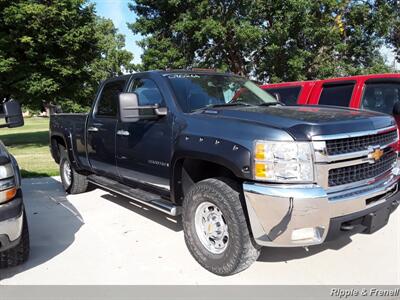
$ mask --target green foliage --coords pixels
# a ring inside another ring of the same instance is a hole
[[[125,45],[125,39],[124,35],[118,33],[111,20],[103,18],[97,17],[96,22],[96,28],[94,36],[97,41],[100,54],[93,62],[90,67],[92,74],[92,80],[98,82],[105,79],[123,74],[123,71],[130,72],[134,70],[134,65],[132,64],[133,56],[130,52],[124,49]]]
[[[121,74],[123,69],[130,71],[133,67],[131,63],[133,56],[127,50],[123,49],[125,45],[124,36],[119,34],[110,20],[98,18],[95,13],[94,6],[85,0],[54,0],[50,1],[28,0],[18,0],[14,1],[0,0],[0,99],[13,97],[23,103],[25,107],[35,110],[40,109],[44,103],[57,103],[62,105],[64,109],[75,111],[82,111],[90,104],[100,81],[112,76]]]
[[[130,25],[131,30],[144,36],[140,44],[144,49],[141,68],[144,70],[157,68],[206,67],[228,70],[240,74],[251,75],[259,80],[267,80],[274,82],[293,80],[300,80],[376,72],[385,72],[392,71],[385,64],[379,50],[392,32],[393,20],[399,17],[396,0],[357,1],[341,0],[287,0],[283,1],[267,0],[234,0],[230,1],[214,0],[167,0],[163,1],[151,0],[138,0],[130,3],[130,9],[138,15],[136,22]]]
[[[389,32],[388,39],[387,39],[389,43],[394,49],[396,56],[397,61],[400,62],[400,2],[397,0],[389,0],[388,3],[392,8],[393,13],[390,19],[390,20],[394,20],[392,23],[391,28]]]
[[[90,111],[90,106],[85,106],[81,104],[71,100],[67,99],[61,99],[58,101],[58,105],[60,105],[63,112],[78,113],[86,113]]]
[[[14,1],[0,0],[0,98],[14,97],[26,105],[38,108],[43,102],[57,101],[58,97],[71,97],[77,99],[81,96],[81,92],[89,75],[87,65],[98,55],[97,42],[93,34],[95,24],[93,20],[95,16],[92,5],[86,5],[84,0],[26,1]]]

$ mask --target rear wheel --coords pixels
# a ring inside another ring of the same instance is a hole
[[[23,222],[23,226],[20,241],[17,246],[0,253],[0,268],[4,268],[13,267],[17,266],[23,263],[28,259],[30,250],[29,232],[28,227],[27,219],[24,212]]]
[[[235,182],[222,178],[214,178],[204,180],[192,186],[185,198],[183,205],[183,222],[185,241],[189,250],[194,258],[205,268],[215,274],[225,276],[237,273],[249,267],[258,257],[260,253],[260,247],[255,244],[250,234],[242,204],[240,191]]]
[[[77,194],[82,193],[87,191],[88,185],[87,177],[76,172],[71,164],[65,148],[60,145],[60,174],[62,183],[65,191],[70,194]]]

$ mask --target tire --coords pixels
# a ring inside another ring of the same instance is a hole
[[[243,200],[240,190],[235,182],[224,178],[214,178],[201,181],[191,187],[186,196],[183,205],[183,223],[185,242],[191,254],[201,266],[213,273],[222,276],[232,275],[242,271],[249,267],[259,256],[261,247],[256,245],[250,233],[245,214]],[[217,223],[211,225],[205,221],[209,218],[217,220]],[[205,236],[211,232],[218,232],[213,236]],[[221,219],[227,227],[221,225]],[[214,237],[219,235],[219,239]]]
[[[30,247],[29,234],[28,225],[26,216],[24,211],[23,226],[21,235],[21,239],[18,245],[12,248],[0,253],[0,269],[3,268],[15,267],[23,263],[28,259],[30,251]]]
[[[76,172],[70,162],[66,149],[62,146],[60,146],[60,164],[59,164],[61,180],[65,191],[69,194],[76,194],[83,193],[87,191],[88,185],[87,177]]]

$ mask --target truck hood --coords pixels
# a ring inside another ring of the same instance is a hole
[[[338,134],[381,129],[382,128],[393,126],[396,124],[393,117],[385,114],[374,112],[343,108],[336,108],[324,106],[286,106],[254,107],[245,107],[223,107],[210,110],[205,110],[201,113],[209,114],[213,114],[221,118],[235,119],[240,122],[258,123],[270,127],[285,130],[296,140],[310,140],[313,136]]]

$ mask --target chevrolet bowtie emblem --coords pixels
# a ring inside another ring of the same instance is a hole
[[[374,152],[369,153],[368,157],[372,160],[373,160],[373,162],[377,161],[383,156],[384,152],[382,149],[378,148],[376,149],[372,151]]]

